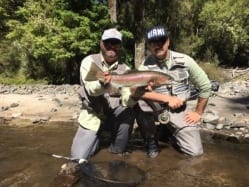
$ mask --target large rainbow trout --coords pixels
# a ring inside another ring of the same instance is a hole
[[[168,74],[160,72],[146,70],[148,71],[130,71],[123,74],[111,74],[112,78],[111,80],[111,84],[116,87],[136,87],[147,86],[149,82],[153,82],[153,86],[158,86],[163,85],[172,84],[173,78],[173,77]],[[84,80],[87,81],[94,81],[99,80],[103,82],[104,82],[104,73],[96,64],[92,63],[89,73],[86,76]]]

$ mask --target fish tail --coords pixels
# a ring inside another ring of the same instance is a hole
[[[85,81],[94,81],[99,80],[103,81],[104,79],[104,72],[94,63],[92,63],[88,73],[85,78]]]

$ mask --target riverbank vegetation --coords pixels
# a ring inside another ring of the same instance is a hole
[[[137,67],[142,61],[146,53],[145,34],[147,29],[158,24],[166,26],[170,32],[171,44],[171,49],[188,54],[204,67],[212,79],[218,79],[221,74],[219,67],[249,67],[249,5],[248,0],[222,0],[175,0],[171,1],[157,0],[83,0],[66,1],[62,0],[0,0],[0,83],[7,84],[41,83],[50,84],[70,84],[79,83],[79,68],[82,58],[91,53],[97,53],[99,49],[99,40],[104,29],[115,27],[121,30],[124,36],[124,45],[122,59],[132,67]]]

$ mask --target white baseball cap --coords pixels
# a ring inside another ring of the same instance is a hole
[[[117,29],[113,28],[105,30],[102,36],[102,40],[113,39],[117,39],[121,41],[122,41],[122,35]]]

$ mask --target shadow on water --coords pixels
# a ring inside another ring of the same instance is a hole
[[[249,109],[249,96],[244,96],[242,97],[227,98],[225,97],[219,97],[220,100],[224,100],[223,102],[227,105],[223,106],[227,109],[225,110],[229,109],[231,111],[243,112],[247,113]],[[223,109],[225,108],[220,108]]]
[[[232,102],[237,103],[244,105],[245,105],[249,104],[249,96],[245,97],[241,97],[233,98],[228,99]]]
[[[245,144],[235,144],[228,142],[220,141],[204,142],[204,146],[205,152],[203,156],[192,158],[183,155],[174,150],[171,145],[161,142],[161,154],[155,159],[148,159],[143,151],[142,142],[139,138],[132,138],[130,145],[133,149],[132,154],[125,158],[122,158],[116,155],[109,154],[105,148],[101,149],[91,160],[94,164],[99,162],[106,163],[115,160],[121,160],[146,172],[146,178],[140,186],[147,187],[155,186],[160,187],[166,186],[171,187],[175,187],[182,186],[187,187],[198,186],[202,187],[234,186],[248,186],[249,182],[249,161],[248,157],[249,153],[249,145]],[[60,159],[54,158],[50,155],[54,153],[69,156],[71,143],[77,127],[74,125],[46,125],[40,126],[36,126],[19,128],[15,127],[0,126],[0,187],[10,186],[41,187],[53,186],[53,181],[62,164],[67,161]],[[73,186],[80,187],[89,186],[83,181]],[[112,172],[118,171],[112,168]],[[94,186],[100,186],[96,182]],[[129,171],[125,171],[129,176]]]

